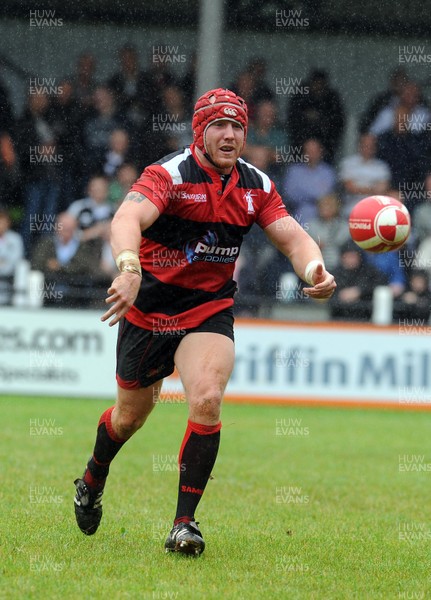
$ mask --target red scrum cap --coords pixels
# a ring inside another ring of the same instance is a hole
[[[205,136],[207,128],[216,121],[223,120],[229,120],[239,124],[242,128],[244,132],[244,145],[246,140],[248,120],[247,106],[244,100],[233,92],[227,89],[219,88],[208,91],[199,98],[195,104],[192,125],[195,145],[205,154],[207,151],[205,141]]]

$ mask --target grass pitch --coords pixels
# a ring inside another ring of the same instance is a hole
[[[429,497],[431,470],[430,414],[425,413],[300,407],[224,406],[221,445],[218,462],[196,515],[208,547],[199,559],[164,554],[163,545],[175,511],[177,480],[176,458],[186,424],[186,405],[159,404],[142,430],[127,443],[113,462],[104,497],[104,516],[97,534],[86,538],[76,527],[73,511],[73,479],[80,475],[93,446],[97,418],[110,403],[103,401],[2,397],[1,484],[0,598],[17,598],[184,599],[357,599],[431,598],[430,562],[431,516]]]

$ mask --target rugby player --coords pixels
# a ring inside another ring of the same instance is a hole
[[[102,495],[111,462],[126,441],[143,425],[153,408],[164,378],[177,368],[188,402],[188,422],[179,454],[179,483],[176,515],[165,545],[166,550],[199,556],[206,544],[195,520],[195,512],[211,474],[219,447],[221,423],[220,409],[224,391],[234,365],[233,302],[236,285],[232,277],[243,237],[255,222],[263,229],[272,243],[289,258],[297,275],[308,284],[304,292],[315,299],[328,299],[336,287],[333,276],[326,271],[321,253],[316,243],[288,213],[272,181],[262,172],[240,158],[246,139],[248,119],[245,101],[228,89],[214,89],[203,94],[196,103],[192,123],[194,141],[192,145],[167,156],[146,168],[125,198],[112,221],[111,246],[119,271],[108,291],[106,302],[110,307],[101,318],[112,326],[118,323],[117,374],[118,393],[116,403],[100,416],[94,450],[82,477],[75,480],[76,492],[74,503],[77,524],[85,535],[96,533],[102,516]]]

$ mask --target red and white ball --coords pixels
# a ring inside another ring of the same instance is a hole
[[[410,234],[411,222],[409,211],[401,202],[393,198],[385,196],[370,196],[358,202],[352,210],[349,219],[349,231],[354,242],[364,250],[375,253],[380,253],[397,250],[406,242]]]

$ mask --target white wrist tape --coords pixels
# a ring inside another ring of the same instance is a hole
[[[314,285],[313,280],[313,276],[316,269],[319,264],[323,265],[322,261],[318,260],[313,260],[309,262],[305,268],[304,274],[304,278],[307,283],[311,286],[313,286]]]

